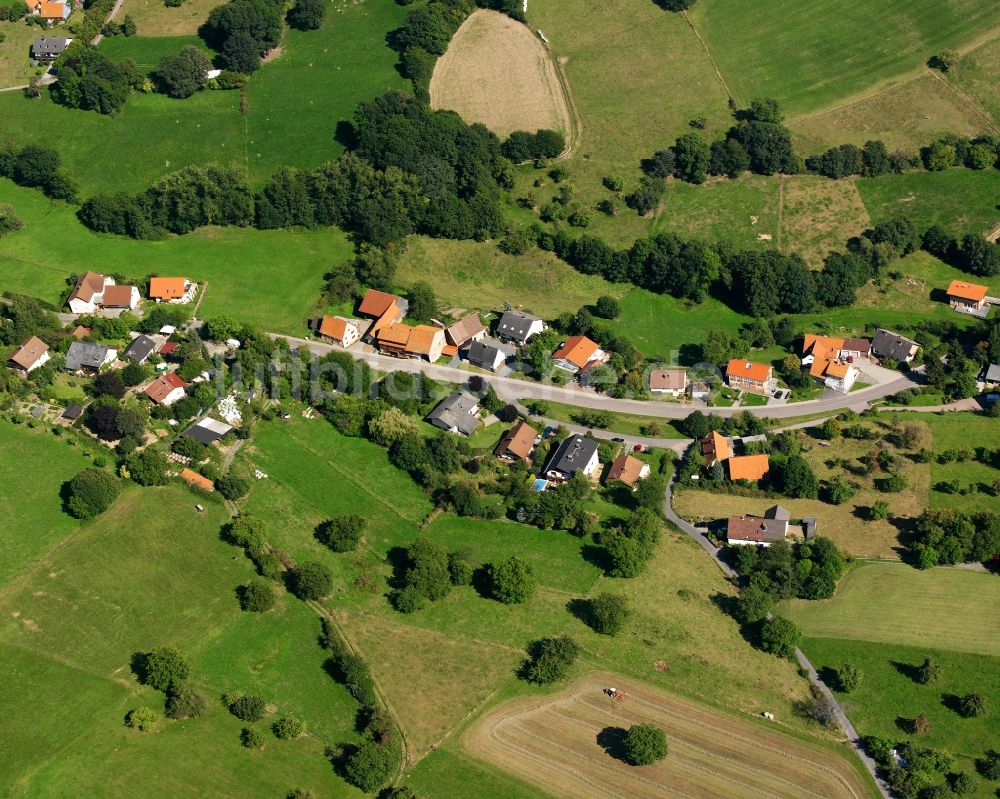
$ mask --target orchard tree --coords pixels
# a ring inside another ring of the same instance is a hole
[[[89,468],[80,472],[69,482],[68,489],[67,509],[74,517],[85,520],[90,519],[104,511],[114,503],[120,491],[120,482],[104,469]]]
[[[837,673],[837,678],[840,690],[846,693],[850,693],[856,690],[860,684],[862,677],[862,672],[858,667],[849,663],[845,663]]]
[[[761,648],[765,651],[787,659],[792,659],[801,639],[801,631],[794,623],[782,617],[776,616],[764,621],[761,627],[760,634]]]
[[[556,638],[546,638],[533,642],[529,647],[529,660],[523,665],[521,674],[527,681],[537,684],[544,685],[553,683],[564,678],[579,655],[579,645],[567,635]]]
[[[314,561],[309,561],[296,566],[290,574],[290,589],[295,596],[303,600],[319,600],[329,594],[333,586],[333,577],[331,571],[324,564]]]
[[[973,692],[960,697],[958,704],[958,712],[964,717],[969,718],[983,716],[986,712],[986,699],[981,693]]]
[[[321,525],[317,533],[319,540],[335,552],[347,552],[354,551],[360,541],[366,525],[366,521],[364,517],[357,514],[343,514],[325,522]]]
[[[635,766],[650,765],[665,758],[668,752],[668,745],[664,731],[656,726],[648,724],[638,724],[631,727],[626,734],[624,740],[624,750],[625,758],[630,764]]]
[[[607,635],[615,635],[623,629],[629,617],[630,613],[626,596],[604,592],[589,600],[589,618],[590,624],[597,632]]]
[[[262,697],[251,695],[240,695],[233,698],[228,704],[228,708],[231,714],[240,720],[253,723],[262,720],[265,715],[265,703]]]
[[[188,677],[190,670],[188,663],[180,653],[173,647],[161,647],[146,653],[139,653],[134,657],[138,679],[143,683],[157,690],[166,692],[174,685],[180,685]]]
[[[162,92],[173,98],[181,99],[187,98],[203,88],[207,82],[207,72],[212,69],[212,63],[207,53],[199,47],[185,45],[177,55],[166,55],[161,58],[155,76]]]
[[[140,706],[129,711],[125,718],[125,723],[127,727],[145,732],[153,728],[159,720],[159,714],[151,708],[146,706]]]
[[[263,580],[253,579],[240,589],[239,598],[241,609],[248,612],[263,613],[273,608],[276,602],[276,596],[272,584]]]
[[[532,596],[535,589],[535,583],[533,571],[530,565],[518,556],[513,556],[507,560],[496,564],[491,564],[488,570],[491,588],[491,594],[493,598],[505,604],[517,604],[527,602]]]
[[[327,4],[324,0],[297,0],[286,15],[286,20],[290,27],[300,30],[316,30],[321,26],[326,14]]]
[[[929,657],[925,657],[923,662],[916,670],[916,681],[922,684],[931,684],[939,680],[942,675],[942,669],[940,665],[935,662]]]

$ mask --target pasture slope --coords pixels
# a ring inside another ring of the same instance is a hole
[[[650,799],[657,797],[756,797],[854,799],[875,796],[874,788],[846,750],[802,741],[763,722],[739,718],[611,674],[590,674],[558,694],[511,701],[489,711],[466,731],[462,743],[470,752],[557,796],[569,799],[603,799],[610,796]],[[615,757],[623,730],[636,723],[653,723],[667,732],[669,756],[659,764],[639,768],[631,767]],[[610,699],[601,690],[610,685],[628,694],[623,703]]]
[[[571,149],[576,128],[557,67],[544,43],[525,25],[497,11],[479,9],[469,16],[453,37],[445,54],[437,60],[430,85],[431,107],[454,110],[468,123],[480,122],[502,138],[517,130],[535,131],[541,129],[557,130],[563,132]]]

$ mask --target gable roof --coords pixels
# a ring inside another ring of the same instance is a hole
[[[687,384],[687,371],[684,369],[659,369],[650,371],[649,378],[649,388],[652,390],[683,390]]]
[[[153,402],[160,403],[170,395],[177,388],[186,388],[188,384],[179,377],[173,372],[166,372],[155,380],[146,388],[145,393]]]
[[[588,364],[600,348],[598,344],[585,336],[572,336],[558,349],[552,355],[553,360],[565,360],[582,369]]]
[[[753,455],[735,456],[728,458],[729,475],[731,480],[742,479],[752,481],[760,480],[769,470],[769,456],[765,454],[755,454]]]
[[[475,432],[479,425],[478,412],[479,399],[463,391],[456,391],[444,399],[427,415],[426,419],[435,426],[447,430],[455,429],[469,436]]]
[[[386,327],[393,324],[398,324],[395,320],[401,316],[399,306],[397,302],[392,302],[384,312],[374,320],[367,334],[375,338],[381,330]]]
[[[856,351],[862,354],[862,356],[866,356],[869,354],[871,347],[871,343],[868,339],[860,338],[844,338],[842,349],[849,352]]]
[[[730,457],[730,451],[728,439],[716,431],[711,431],[702,441],[702,453],[708,462],[717,461],[724,461]]]
[[[322,335],[338,340],[343,340],[349,325],[357,331],[357,326],[355,322],[344,317],[323,315],[318,328],[318,332]]]
[[[872,342],[872,349],[876,355],[897,360],[903,360],[909,357],[915,348],[919,348],[919,343],[887,329],[878,328]]]
[[[525,422],[521,421],[504,434],[495,450],[498,455],[508,454],[520,459],[527,459],[533,450],[537,436],[537,431]]]
[[[153,299],[176,299],[184,296],[186,280],[182,277],[151,277],[149,287],[149,297]]]
[[[984,285],[970,283],[959,280],[953,280],[949,285],[947,292],[948,296],[979,302],[983,301],[988,291],[988,287]]]
[[[180,478],[193,487],[206,491],[214,491],[214,485],[212,481],[188,468],[183,468],[179,474]]]
[[[520,311],[509,310],[503,313],[497,325],[497,331],[499,335],[516,341],[523,342],[527,336],[532,325],[542,321],[539,317]]]
[[[486,328],[482,323],[478,313],[470,313],[459,321],[446,328],[446,334],[450,342],[456,346],[461,346],[474,337],[486,333]]]
[[[176,350],[178,346],[178,342],[172,342],[168,341],[160,348],[159,353],[163,355],[168,355],[172,353]]]
[[[733,359],[729,361],[727,368],[727,377],[735,377],[759,383],[763,383],[768,380],[771,370],[770,365],[747,361],[743,359]]]
[[[388,293],[373,289],[368,289],[358,308],[359,313],[375,317],[380,317],[394,304],[398,305],[398,297]]]
[[[436,340],[444,337],[444,331],[440,328],[434,327],[427,325],[417,325],[412,328],[405,346],[408,353],[430,356]]]
[[[210,417],[206,417],[193,424],[183,432],[185,435],[203,444],[208,445],[221,439],[233,429],[230,425]]]
[[[818,334],[806,333],[803,340],[803,355],[812,354],[818,358],[834,358],[845,345],[845,340],[841,338],[830,337]]]
[[[34,366],[38,360],[44,356],[49,350],[49,346],[43,341],[35,336],[31,336],[10,356],[9,361],[21,368],[27,370]]]
[[[553,454],[546,470],[553,470],[564,474],[573,475],[587,465],[597,452],[598,446],[596,441],[578,434],[574,434],[563,441]]]
[[[86,327],[81,325],[77,325],[71,332],[72,337],[78,340],[82,339],[88,335],[92,332],[92,328]]]
[[[57,56],[65,50],[70,40],[64,37],[48,37],[42,36],[35,39],[31,46],[31,52],[35,55]]]
[[[991,383],[1000,382],[1000,364],[988,364],[983,373],[983,378],[984,382],[989,382]]]
[[[78,277],[75,287],[68,300],[80,299],[85,302],[91,302],[95,294],[99,294],[104,290],[105,282],[105,276],[94,272],[86,272]]]
[[[104,295],[102,305],[110,307],[131,307],[133,300],[133,293],[134,287],[129,285],[122,284],[107,286],[104,290]]]
[[[643,470],[646,465],[644,462],[627,454],[622,454],[613,461],[608,473],[607,481],[618,480],[630,486],[634,486],[642,477]]]
[[[66,369],[70,371],[76,371],[84,367],[97,369],[107,360],[111,350],[107,345],[85,342],[73,342],[67,350],[65,364]]]
[[[140,335],[133,340],[125,350],[123,354],[130,359],[137,361],[144,361],[156,348],[156,342],[148,336],[144,335]]]
[[[69,9],[67,4],[58,2],[46,2],[46,0],[42,0],[38,3],[39,11],[39,16],[44,19],[64,19],[69,16]]]
[[[762,518],[757,516],[744,515],[729,518],[727,525],[727,539],[736,540],[752,541],[760,543],[770,543],[783,540],[787,532],[788,520]]]
[[[84,405],[78,404],[71,404],[66,407],[61,415],[64,418],[70,420],[76,420],[81,416],[84,410]]]
[[[506,352],[488,341],[482,340],[474,341],[470,346],[467,355],[468,361],[474,365],[489,369],[493,369],[497,363],[498,355],[504,362],[506,359]]]
[[[405,347],[408,341],[413,328],[403,323],[390,323],[379,328],[376,332],[376,338],[379,343],[383,343]]]

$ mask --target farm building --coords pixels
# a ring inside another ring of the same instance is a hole
[[[726,375],[728,385],[733,388],[759,394],[771,394],[777,385],[770,365],[753,362],[740,359],[734,359],[729,361],[727,368]]]
[[[727,525],[727,542],[730,546],[749,545],[769,546],[773,543],[784,540],[788,531],[789,519],[788,512],[778,505],[765,512],[763,517],[746,515],[729,518]]]
[[[529,460],[534,449],[538,435],[536,430],[522,420],[503,435],[494,452],[499,459],[510,462],[523,461]]]
[[[701,450],[707,466],[712,466],[716,463],[724,461],[729,458],[731,453],[729,441],[727,438],[716,431],[712,431],[701,441]]]
[[[919,343],[886,329],[878,328],[872,341],[872,353],[879,357],[907,363],[911,362],[919,349]]]
[[[619,481],[631,487],[633,491],[637,489],[639,482],[650,475],[650,465],[628,454],[622,454],[613,461],[606,478],[607,482]]]
[[[575,434],[564,440],[556,449],[551,456],[545,470],[545,475],[548,479],[556,481],[566,481],[578,474],[582,474],[588,478],[594,475],[599,465],[597,442],[581,435]]]
[[[31,336],[8,358],[8,366],[21,374],[27,374],[45,364],[50,358],[48,345],[36,336]]]
[[[676,397],[680,397],[686,392],[688,383],[686,369],[656,369],[649,372],[649,389],[651,393],[660,394],[666,394]]]
[[[114,285],[114,279],[92,272],[87,272],[78,277],[74,288],[68,299],[68,306],[72,312],[80,314],[87,313],[93,313],[102,304],[106,287]]]
[[[183,468],[179,474],[180,478],[190,486],[208,492],[215,491],[212,481],[188,468]]]
[[[481,321],[478,313],[472,313],[446,328],[446,337],[449,344],[461,348],[468,344],[482,340],[486,335],[488,331]]]
[[[727,461],[730,480],[740,480],[757,481],[763,478],[769,471],[769,458],[767,454],[755,454],[730,457]]]
[[[207,446],[215,442],[220,440],[233,430],[233,426],[217,420],[210,417],[206,417],[193,424],[184,431],[185,435]]]
[[[427,416],[426,420],[434,426],[452,433],[468,436],[473,434],[479,426],[479,402],[474,396],[462,391],[455,391],[439,403]]]
[[[65,367],[68,371],[75,372],[97,373],[104,366],[113,363],[117,358],[117,350],[106,345],[96,343],[80,342],[73,342],[66,353]]]

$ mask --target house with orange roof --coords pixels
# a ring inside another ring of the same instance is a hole
[[[716,431],[712,431],[701,441],[701,450],[707,466],[711,467],[716,463],[727,460],[731,456],[731,451],[728,439]]]
[[[984,316],[983,311],[987,310],[986,296],[989,288],[984,285],[970,283],[959,280],[952,280],[946,292],[948,297],[950,306],[956,311]]]
[[[29,15],[37,16],[51,24],[64,21],[70,16],[72,8],[70,3],[54,2],[47,0],[24,0]]]
[[[628,485],[633,491],[637,490],[639,481],[648,477],[650,473],[650,465],[628,454],[622,454],[613,461],[606,476],[606,483],[618,481]]]
[[[445,343],[445,334],[442,328],[425,325],[412,326],[405,348],[405,353],[411,357],[425,358],[432,363],[436,361],[441,357]]]
[[[842,338],[808,333],[804,335],[802,355],[802,364],[807,365],[812,363],[815,358],[824,358],[828,360],[834,360],[838,359],[850,362],[856,359],[869,357],[871,349],[871,344],[869,340],[860,338]]]
[[[730,480],[740,480],[757,481],[763,478],[769,471],[769,456],[765,454],[754,454],[730,457],[727,461]]]
[[[148,297],[157,302],[165,302],[173,304],[182,304],[192,301],[195,284],[183,277],[154,277],[150,277]]]
[[[552,358],[556,367],[565,371],[576,374],[590,365],[602,362],[607,359],[607,355],[598,344],[585,336],[572,336],[553,353]]]
[[[395,295],[375,289],[368,289],[358,308],[358,314],[375,318],[381,318],[394,304],[399,317],[391,321],[398,321],[403,318],[408,307],[408,301]]]
[[[325,315],[318,320],[316,331],[321,338],[332,342],[346,349],[353,345],[362,337],[357,320],[350,319],[345,317]]]
[[[776,386],[773,370],[770,365],[753,362],[742,359],[731,359],[728,364],[726,374],[728,385],[733,388],[759,394],[769,394],[773,392]]]
[[[816,358],[812,363],[810,369],[810,375],[821,382],[829,388],[846,393],[850,391],[860,374],[859,370],[852,365],[842,360],[830,360],[823,358]]]
[[[179,472],[179,477],[190,486],[208,492],[215,491],[213,482],[207,478],[188,468],[184,468]]]
[[[391,322],[382,326],[374,332],[375,343],[381,352],[403,358],[406,354],[406,346],[413,327],[400,322]]]

